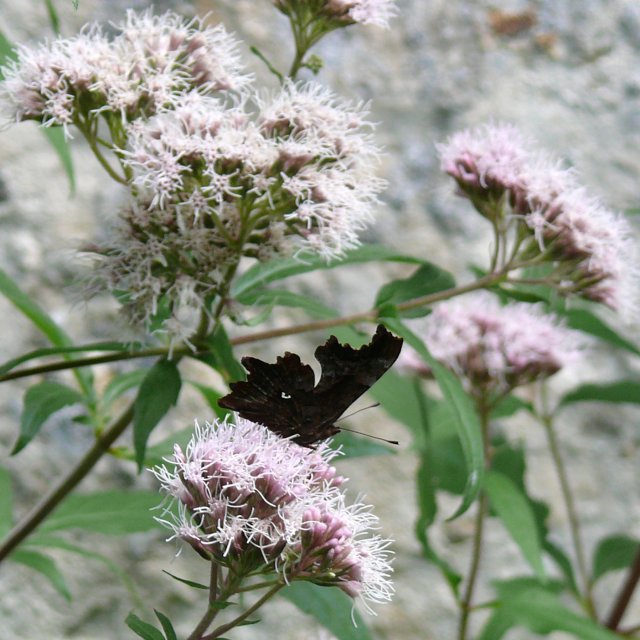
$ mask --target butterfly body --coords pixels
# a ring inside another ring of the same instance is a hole
[[[380,324],[370,343],[358,349],[339,343],[335,336],[331,336],[327,342],[316,349],[315,356],[321,366],[321,376],[316,386],[313,368],[301,362],[298,355],[287,352],[273,363],[267,363],[252,357],[244,357],[241,362],[248,372],[247,380],[230,384],[232,392],[219,400],[219,406],[236,411],[243,418],[262,424],[279,435],[291,438],[300,445],[309,447],[339,432],[335,423],[349,406],[362,395],[388,370],[398,357],[403,343]]]

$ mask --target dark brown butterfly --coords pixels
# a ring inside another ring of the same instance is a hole
[[[252,357],[244,357],[241,362],[248,372],[248,380],[230,384],[231,392],[219,400],[219,406],[236,411],[243,418],[262,424],[275,433],[308,447],[339,432],[335,422],[352,403],[369,389],[393,364],[399,355],[403,341],[379,325],[370,343],[357,349],[339,343],[335,336],[331,336],[327,342],[316,349],[315,357],[321,365],[321,376],[316,386],[313,369],[302,362],[297,354],[287,352],[272,365]]]

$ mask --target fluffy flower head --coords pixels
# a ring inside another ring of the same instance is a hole
[[[462,377],[470,391],[476,394],[501,394],[527,383],[553,375],[564,366],[576,360],[580,353],[581,342],[578,334],[565,328],[555,316],[543,313],[538,307],[524,303],[514,303],[503,306],[490,293],[480,292],[439,304],[426,320],[423,336],[426,345],[435,358]],[[405,364],[418,368],[416,357],[409,355]]]
[[[285,581],[300,579],[337,586],[353,597],[360,596],[375,601],[388,600],[392,592],[388,546],[390,542],[370,533],[377,525],[377,519],[363,503],[347,506],[340,488],[344,480],[329,463],[338,454],[323,443],[315,449],[305,448],[272,433],[265,427],[237,418],[235,422],[221,421],[201,427],[196,422],[196,432],[184,453],[177,445],[169,468],[162,466],[153,470],[164,490],[178,502],[178,517],[161,522],[173,530],[174,536],[185,540],[199,553],[239,571],[251,571],[261,568],[279,572]]]

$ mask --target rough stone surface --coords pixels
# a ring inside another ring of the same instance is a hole
[[[464,200],[454,198],[450,182],[439,173],[434,145],[456,129],[492,120],[508,120],[577,167],[591,190],[617,210],[638,207],[640,164],[640,10],[635,0],[542,0],[532,1],[404,0],[390,31],[356,27],[329,36],[316,51],[326,62],[319,78],[344,96],[371,101],[379,141],[388,151],[380,171],[391,183],[376,223],[364,239],[384,242],[447,267],[465,280],[469,263],[483,264],[488,256],[488,229]],[[72,250],[116,212],[124,193],[110,182],[79,138],[72,143],[78,186],[73,198],[58,160],[35,125],[28,123],[0,131],[0,265],[78,340],[117,339],[121,331],[114,305],[103,299],[80,305],[74,286],[81,271]],[[423,562],[412,532],[415,515],[414,478],[417,462],[407,445],[396,457],[341,462],[354,493],[365,492],[381,517],[384,533],[396,539],[396,599],[369,619],[377,636],[392,640],[453,639],[456,619],[452,599],[434,567]],[[122,621],[137,602],[105,566],[69,554],[55,553],[76,598],[67,604],[35,572],[8,562],[0,586],[0,613],[3,640],[60,639],[102,640],[131,637]],[[640,536],[637,411],[595,406],[586,413],[564,411],[559,435],[574,483],[589,552],[598,538],[615,531]],[[156,533],[120,540],[85,534],[78,542],[107,555],[133,578],[142,601],[174,618],[179,636],[185,638],[203,612],[202,594],[172,582],[161,569],[204,582],[202,563],[187,552],[172,562],[174,550]],[[13,473],[16,515],[23,515],[49,485],[76,461],[92,440],[86,430],[67,419],[48,424],[40,437],[15,459],[8,456],[19,424],[21,396],[29,381],[0,385],[0,463]],[[276,84],[247,47],[253,43],[285,69],[292,53],[286,23],[267,0],[156,2],[158,10],[171,6],[186,12],[211,12],[244,39],[244,54],[260,82],[274,89]],[[525,442],[530,456],[528,478],[532,493],[552,504],[550,523],[555,540],[568,545],[566,518],[542,430],[519,415],[504,424],[510,439]],[[367,308],[385,277],[407,273],[398,267],[325,272],[302,285],[345,313]],[[2,0],[0,29],[11,41],[38,41],[51,35],[41,0]],[[320,638],[310,621],[284,602],[265,610],[263,626],[240,629],[234,638],[276,637],[285,639]],[[564,390],[585,381],[638,376],[640,365],[600,347],[589,365],[563,373],[557,385]],[[3,361],[45,344],[43,337],[0,297],[0,351]],[[57,3],[64,34],[73,34],[86,20],[119,20],[127,7],[145,8],[150,2],[81,0],[76,13],[68,0]],[[466,568],[473,513],[451,523],[440,522],[433,532],[434,543],[457,568]],[[484,567],[499,577],[510,576],[515,567],[527,570],[516,548],[499,526],[489,527]],[[150,480],[137,478],[128,463],[104,459],[80,488],[85,492],[107,486],[150,486]],[[355,423],[408,443],[409,435],[374,409]],[[310,357],[313,342],[324,339],[319,335],[241,350],[261,355],[293,349]],[[179,428],[207,410],[195,397],[167,422]],[[511,35],[503,33],[510,14],[535,14],[536,24]],[[603,605],[618,586],[619,576],[601,584],[595,595]],[[455,509],[455,499],[442,499],[441,520]],[[509,638],[535,638],[531,633],[518,631]],[[99,380],[108,378],[107,368],[97,369]],[[624,329],[638,337],[637,325]],[[491,597],[483,586],[480,597]]]

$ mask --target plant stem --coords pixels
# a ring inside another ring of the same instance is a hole
[[[208,607],[207,611],[194,630],[188,637],[187,640],[199,640],[209,627],[219,610],[215,605],[217,601],[217,597],[218,575],[219,567],[216,561],[212,559],[211,563]]]
[[[475,521],[471,563],[466,588],[460,604],[460,619],[458,640],[466,640],[471,613],[473,609],[473,597],[479,571],[482,551],[484,528],[488,511],[488,495],[483,491],[480,495]],[[482,395],[477,404],[481,424],[485,459],[485,468],[489,468],[491,463],[491,450],[489,424],[490,408],[486,398]]]
[[[622,587],[613,605],[610,613],[606,621],[605,626],[614,631],[618,630],[619,625],[627,608],[640,579],[640,550],[638,550]]]
[[[221,625],[210,634],[202,638],[201,640],[213,640],[220,637],[224,633],[233,628],[242,622],[263,605],[267,601],[286,585],[282,583],[279,583],[275,585],[254,604],[233,620],[228,623]]]
[[[102,456],[125,430],[133,418],[134,406],[132,402],[95,442],[91,448],[70,473],[41,500],[26,517],[13,528],[0,546],[0,562],[32,532],[56,507],[84,478]]]
[[[560,484],[569,522],[570,533],[575,551],[577,566],[583,592],[582,595],[584,608],[593,621],[598,619],[592,594],[592,586],[587,567],[586,557],[574,500],[568,477],[553,424],[553,417],[547,409],[546,387],[543,383],[541,387],[541,397],[543,408],[543,415],[539,417],[546,431],[549,447]]]
[[[308,332],[321,330],[368,321],[373,322],[379,318],[379,309],[372,309],[367,311],[340,317],[315,321],[278,329],[273,329],[233,338],[229,341],[234,346]],[[0,375],[0,383],[23,377],[84,366],[88,366],[152,356],[168,355],[168,348],[154,348],[132,352],[123,352],[81,359],[59,361],[44,365],[19,370]],[[420,297],[397,305],[398,311],[404,311],[436,303],[472,291],[488,287],[501,281],[508,270],[504,270],[485,276],[467,284]],[[194,352],[186,348],[173,350],[174,356],[192,355],[197,356],[208,352],[208,350],[200,349]],[[215,312],[220,313],[226,300],[220,299],[221,306]]]

